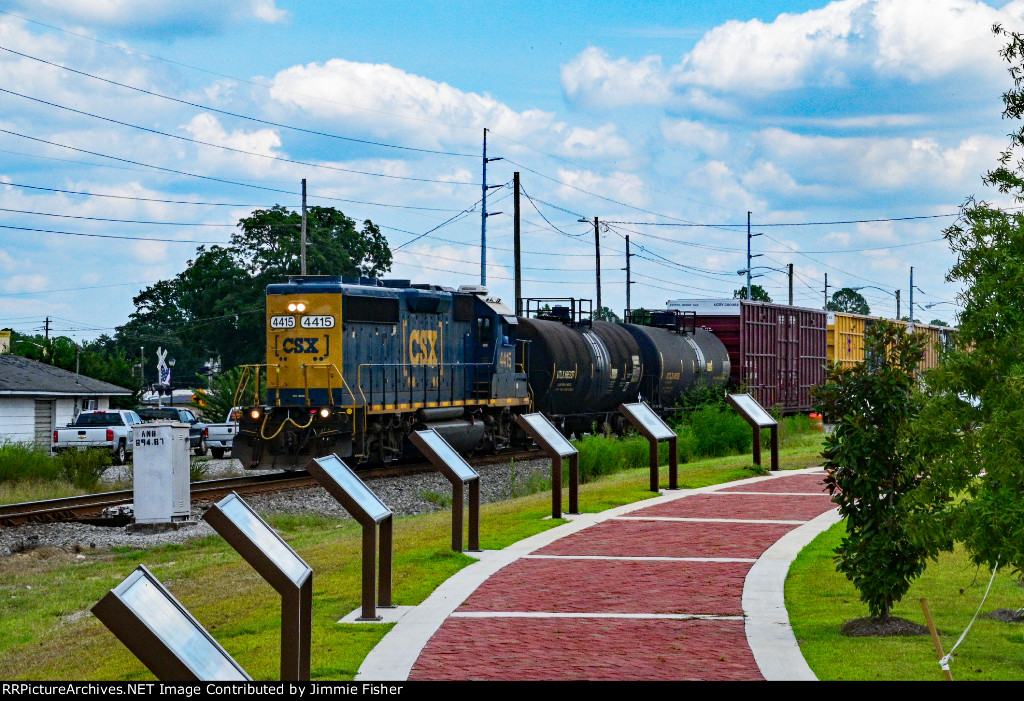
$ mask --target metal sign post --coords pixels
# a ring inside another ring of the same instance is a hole
[[[235,492],[211,507],[203,517],[282,597],[281,659],[281,681],[308,681],[310,677],[312,570],[263,519],[258,516]]]
[[[453,488],[452,515],[452,550],[462,553],[463,533],[463,506],[465,485],[469,485],[469,540],[468,551],[479,552],[479,495],[480,477],[457,452],[438,434],[434,430],[414,431],[410,436],[410,442],[432,462],[451,483]]]
[[[674,430],[663,421],[645,402],[619,405],[619,410],[648,440],[650,444],[650,491],[659,492],[659,443],[666,440],[669,445],[669,489],[678,489],[678,437]]]
[[[250,677],[196,620],[144,566],[140,566],[99,601],[91,611],[160,681],[252,681]]]
[[[569,481],[569,514],[578,514],[578,485],[579,481],[578,452],[574,447],[543,414],[536,413],[516,416],[516,422],[545,452],[552,460],[552,518],[562,518],[561,495],[562,461],[566,456],[570,459]]]
[[[761,466],[761,428],[770,428],[771,470],[779,470],[778,424],[774,417],[768,412],[749,394],[727,395],[727,402],[753,427],[753,458],[756,465]]]
[[[362,612],[357,621],[380,621],[381,617],[376,614],[376,607],[391,608],[392,570],[392,512],[355,474],[336,454],[310,460],[305,468],[342,506],[362,527]],[[379,558],[379,579],[375,575],[375,561]],[[376,538],[379,529],[379,555],[378,557]],[[377,593],[375,598],[374,584],[377,579]]]

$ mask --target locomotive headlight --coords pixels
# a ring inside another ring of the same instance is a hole
[[[287,307],[288,311],[291,312],[295,312],[297,309],[297,305],[294,303],[289,303]]]
[[[330,408],[326,407],[324,407],[320,409],[319,413],[322,418],[326,419],[330,416],[331,412]]]
[[[299,312],[303,312],[307,309],[305,304],[300,302],[296,306],[297,311]]]
[[[250,416],[253,420],[257,420],[261,417],[261,413],[259,409],[254,408],[250,412]]]

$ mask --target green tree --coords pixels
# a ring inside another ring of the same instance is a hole
[[[870,308],[865,298],[857,291],[851,288],[841,288],[834,293],[831,300],[826,305],[826,310],[831,311],[865,315],[870,314]]]
[[[764,288],[756,284],[751,286],[751,297],[752,301],[761,301],[769,303],[773,301]],[[733,296],[734,299],[747,299],[747,290],[745,286],[734,291]]]
[[[949,325],[948,323],[942,320],[938,319],[933,319],[928,323],[933,326],[948,327]]]
[[[150,369],[147,384],[155,380],[155,352],[159,346],[176,360],[172,378],[174,385],[181,386],[179,378],[194,378],[210,357],[220,357],[225,367],[262,362],[265,354],[265,286],[301,272],[301,215],[278,205],[268,210],[256,210],[242,219],[228,246],[199,247],[196,257],[174,278],[158,282],[142,291],[133,301],[136,307],[126,324],[117,329],[116,344],[133,355],[145,347],[144,365]],[[379,228],[367,219],[359,230],[354,222],[335,208],[313,207],[307,211],[307,273],[317,275],[375,276],[386,272],[391,266],[391,253]]]
[[[816,408],[835,422],[835,430],[827,437],[822,455],[827,473],[826,483],[846,522],[846,535],[836,552],[837,569],[853,582],[872,616],[887,621],[892,605],[900,600],[941,544],[920,540],[913,529],[920,511],[929,509],[927,502],[917,499],[915,492],[922,480],[913,443],[906,441],[908,423],[918,412],[922,396],[915,390],[915,371],[922,356],[924,337],[919,334],[907,334],[894,324],[884,321],[872,325],[865,334],[866,362],[847,369],[834,364],[827,369],[825,384],[814,392]]]
[[[601,310],[598,316],[598,320],[610,322],[620,322],[621,318],[612,310],[606,306],[602,306]]]
[[[962,306],[953,348],[945,353],[944,362],[926,378],[932,393],[915,430],[921,453],[921,464],[935,471],[932,488],[937,498],[949,499],[940,523],[952,525],[952,534],[964,543],[976,563],[1024,570],[1024,443],[1020,439],[1024,416],[1024,300],[1019,292],[1024,288],[1024,213],[1000,210],[970,197],[962,206],[958,220],[943,233],[958,261],[946,277],[964,290],[957,298]],[[1008,65],[1014,86],[1003,95],[1004,117],[1019,122],[997,167],[984,175],[983,182],[1024,203],[1024,163],[1019,156],[1024,143],[1024,35],[1005,31],[997,25],[992,29],[1008,41],[1000,53]]]

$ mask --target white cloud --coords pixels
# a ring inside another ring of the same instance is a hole
[[[671,95],[669,78],[659,57],[649,56],[638,62],[632,62],[626,59],[611,60],[605,51],[590,46],[561,68],[562,86],[569,98],[587,104],[604,106],[620,104],[656,104],[666,101]]]
[[[178,0],[171,2],[160,0],[20,0],[16,3],[35,16],[52,16],[63,21],[91,27],[122,28],[170,35],[220,32],[230,26],[252,19],[267,23],[281,23],[289,17],[289,13],[277,7],[274,0]]]
[[[628,142],[617,134],[617,126],[613,124],[607,124],[597,129],[589,129],[578,127],[571,128],[561,144],[560,153],[572,158],[624,158],[631,155],[632,150]]]
[[[2,281],[3,289],[7,291],[26,292],[37,292],[46,290],[52,285],[48,276],[41,274],[23,274],[9,276]]]
[[[447,84],[409,73],[386,64],[357,63],[340,59],[332,59],[323,64],[312,63],[283,70],[274,76],[270,93],[272,98],[284,106],[300,109],[317,118],[338,120],[380,134],[416,135],[423,143],[435,144],[448,140],[470,144],[479,144],[484,127],[516,139],[553,126],[553,114],[539,110],[515,111],[489,95],[464,92]]]
[[[713,155],[721,152],[729,146],[729,136],[727,132],[711,129],[698,122],[684,119],[662,121],[661,132],[664,139],[669,143],[693,149]]]
[[[607,176],[589,171],[576,171],[559,168],[557,178],[562,184],[557,191],[560,197],[566,201],[580,201],[584,198],[589,200],[590,196],[584,194],[581,190],[591,193],[596,193],[633,206],[645,206],[648,200],[642,179],[636,174],[620,172],[615,172]]]
[[[1024,3],[1013,3],[998,10],[975,0],[838,0],[822,8],[798,14],[781,13],[773,22],[731,20],[709,31],[679,63],[666,68],[658,55],[635,60],[610,58],[605,51],[590,46],[562,67],[562,88],[570,99],[584,105],[612,106],[634,104],[663,104],[674,102],[695,87],[717,92],[767,96],[777,92],[812,86],[845,86],[861,82],[865,73],[884,79],[898,78],[917,83],[943,80],[954,74],[975,81],[991,82],[1001,78],[1003,67],[996,53],[1002,41],[992,36],[990,28],[996,21],[1013,28],[1023,25]]]
[[[203,113],[195,116],[184,128],[194,139],[265,156],[274,156],[279,155],[274,151],[281,146],[281,139],[275,130],[269,129],[262,129],[252,132],[246,132],[239,130],[228,132],[224,129],[217,118],[207,113]]]

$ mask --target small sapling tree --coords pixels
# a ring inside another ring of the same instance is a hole
[[[915,512],[927,506],[912,496],[921,479],[904,428],[917,413],[920,403],[915,372],[922,356],[924,337],[909,333],[886,321],[872,325],[865,335],[866,362],[847,370],[833,364],[827,371],[825,384],[815,392],[816,408],[836,423],[834,431],[828,436],[822,453],[827,474],[826,483],[846,522],[847,533],[836,552],[837,569],[853,582],[872,617],[882,624],[889,622],[891,609],[923,571],[933,549],[912,534]]]

